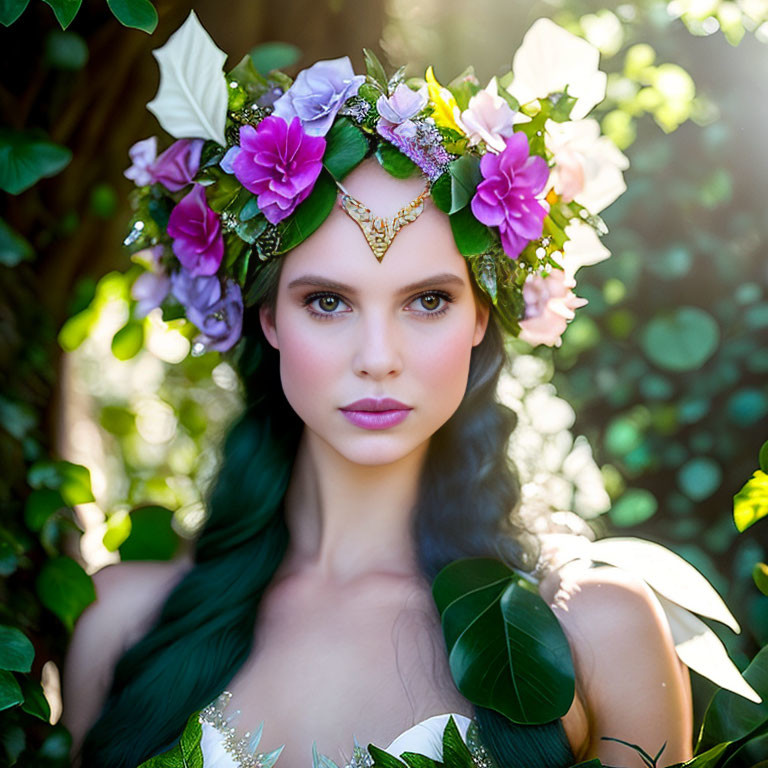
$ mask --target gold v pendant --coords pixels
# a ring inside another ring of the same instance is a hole
[[[423,192],[414,200],[409,203],[395,214],[392,218],[374,216],[369,208],[353,197],[337,181],[337,185],[342,192],[339,202],[348,215],[358,223],[371,249],[380,263],[395,236],[403,226],[415,220],[424,210],[426,197],[429,197],[429,183],[428,181]]]

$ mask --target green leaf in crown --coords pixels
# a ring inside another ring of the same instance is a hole
[[[491,558],[463,558],[453,562],[440,571],[433,582],[432,592],[441,616],[451,672],[459,691],[474,704],[498,711],[514,722],[522,724],[540,724],[550,722],[563,716],[571,706],[575,691],[574,668],[567,639],[555,615],[538,593],[536,588],[499,560]]]
[[[204,768],[204,759],[201,745],[202,727],[199,717],[201,709],[190,715],[185,726],[178,743],[170,749],[149,759],[141,764],[136,768]]]

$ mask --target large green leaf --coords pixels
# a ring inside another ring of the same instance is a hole
[[[768,646],[764,646],[756,655],[742,675],[763,699],[762,703],[754,703],[730,691],[720,690],[714,695],[705,713],[696,751],[707,750],[722,742],[733,741],[749,736],[759,729],[768,727]]]
[[[72,155],[70,150],[55,144],[45,138],[29,133],[0,129],[0,189],[12,194],[19,194],[33,185],[42,178],[56,175],[70,162]]]
[[[0,670],[23,672],[29,672],[34,658],[34,648],[31,642],[22,631],[14,627],[0,625]]]
[[[482,175],[480,169],[480,159],[471,155],[463,155],[450,164],[452,205],[448,213],[453,214],[467,206],[475,193],[478,185],[482,180]]]
[[[61,619],[67,628],[71,631],[75,622],[85,608],[96,599],[95,589],[91,578],[75,560],[65,556],[60,556],[47,561],[43,566],[36,580],[37,593],[44,605]]]
[[[532,586],[500,561],[489,558],[464,558],[449,564],[434,579],[432,590],[441,618],[453,678],[461,693],[475,704],[496,710],[514,722],[524,724],[538,724],[550,722],[564,715],[571,705],[575,690],[574,669],[568,642],[556,616]]]
[[[157,12],[149,0],[107,0],[107,4],[114,15],[124,26],[139,29],[150,34],[155,31],[158,21]]]
[[[368,143],[361,131],[347,118],[338,118],[326,136],[326,148],[323,159],[323,163],[330,173],[338,180],[342,180],[346,175],[350,171],[362,161],[368,150]]]
[[[450,222],[455,242],[461,254],[465,256],[478,255],[488,250],[492,244],[493,238],[490,229],[474,217],[468,206],[450,216]]]
[[[53,10],[56,17],[60,24],[62,29],[66,29],[72,21],[78,12],[83,0],[44,0]]]
[[[381,166],[391,175],[396,178],[409,178],[418,172],[418,166],[409,158],[393,145],[386,141],[382,141],[378,144],[375,155]]]
[[[327,170],[322,170],[309,197],[300,204],[289,218],[284,222],[279,249],[276,253],[283,253],[296,246],[312,234],[325,220],[332,209],[337,197],[337,188],[334,180]]]
[[[0,24],[8,27],[18,19],[24,11],[29,3],[29,0],[0,0]]]

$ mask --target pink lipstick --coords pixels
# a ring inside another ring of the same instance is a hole
[[[347,405],[340,409],[346,418],[355,425],[368,429],[385,429],[401,423],[406,417],[412,408],[392,398],[377,399],[373,398],[363,398]]]

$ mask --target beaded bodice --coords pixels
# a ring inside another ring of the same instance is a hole
[[[199,719],[204,728],[201,743],[204,756],[204,768],[271,768],[278,759],[283,746],[267,753],[258,751],[258,746],[263,730],[264,720],[255,732],[240,734],[235,726],[239,710],[227,716],[224,711],[232,695],[226,690],[200,712]],[[412,726],[383,749],[396,757],[407,751],[420,753],[437,760],[442,759],[442,739],[444,729],[449,717],[453,718],[478,768],[496,768],[490,756],[480,742],[476,721],[463,715],[455,713],[447,713],[428,718]],[[373,764],[373,760],[366,746],[361,745],[354,736],[351,756],[340,766],[324,755],[319,754],[313,742],[313,767],[332,768],[367,768]]]

